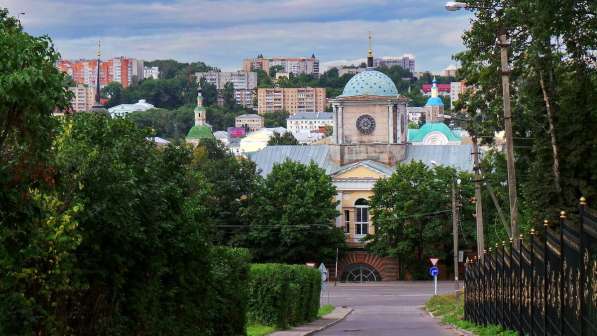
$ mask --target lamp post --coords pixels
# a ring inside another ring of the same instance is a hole
[[[508,62],[508,53],[509,41],[504,27],[500,27],[498,34],[498,42],[500,49],[501,75],[502,83],[503,104],[504,118],[504,128],[506,140],[506,158],[508,181],[510,215],[511,237],[516,237],[519,235],[518,222],[516,177],[513,145],[512,122],[509,81],[510,83],[510,68]],[[450,1],[445,4],[446,11],[456,11],[462,9],[490,9],[485,7],[472,6],[466,3]],[[501,15],[502,9],[497,9],[497,15]],[[517,247],[520,241],[518,239],[516,243]]]

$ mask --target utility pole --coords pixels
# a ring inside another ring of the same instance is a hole
[[[476,219],[477,243],[477,254],[482,261],[484,252],[484,231],[483,218],[482,197],[481,190],[482,176],[480,171],[478,139],[474,134],[472,138],[473,150],[474,171],[475,187],[475,201],[476,211],[475,215]]]
[[[512,120],[510,94],[509,81],[510,83],[510,68],[508,62],[508,48],[510,44],[507,37],[505,29],[501,27],[499,34],[500,57],[501,65],[502,88],[503,98],[504,123],[506,142],[506,157],[508,180],[510,215],[511,237],[518,237],[519,233],[517,218],[518,218],[517,203],[517,193],[513,145]],[[516,247],[519,247],[520,241],[515,239]]]
[[[459,279],[458,256],[458,216],[457,193],[456,189],[457,187],[457,179],[454,175],[452,183],[452,214],[453,234],[454,266],[454,270],[455,290],[458,291],[459,289]]]

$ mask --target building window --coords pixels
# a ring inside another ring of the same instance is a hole
[[[359,199],[355,202],[356,218],[355,227],[357,235],[364,235],[368,234],[369,215],[368,214],[368,201],[364,199]]]
[[[349,210],[345,210],[344,213],[344,223],[345,221],[344,232],[346,233],[350,233],[350,212]]]

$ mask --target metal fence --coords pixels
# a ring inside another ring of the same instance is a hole
[[[499,325],[526,335],[597,335],[597,212],[587,208],[585,200],[581,198],[579,214],[569,219],[565,212],[561,212],[558,223],[544,222],[541,232],[532,231],[527,239],[521,235],[519,244],[508,243],[504,242],[489,250],[482,260],[467,261],[465,273],[464,309],[465,319],[482,325],[491,324]]]

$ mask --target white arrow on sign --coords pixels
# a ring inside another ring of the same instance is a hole
[[[439,260],[439,258],[430,258],[430,260],[433,266],[435,266]]]

